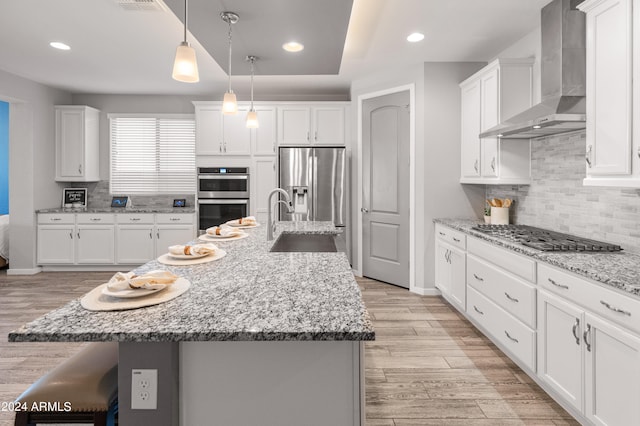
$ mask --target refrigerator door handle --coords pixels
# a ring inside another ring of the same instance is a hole
[[[317,220],[317,199],[318,187],[317,189],[318,183],[318,161],[317,154],[315,148],[312,151],[312,162],[313,176],[312,185],[313,183],[312,192],[312,200],[311,213],[312,217],[308,219],[313,221]]]

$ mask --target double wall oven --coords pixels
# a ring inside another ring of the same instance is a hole
[[[248,216],[250,210],[249,205],[250,189],[249,169],[245,167],[198,167],[198,188],[197,197],[199,230],[203,231],[210,227],[222,224],[230,220]]]

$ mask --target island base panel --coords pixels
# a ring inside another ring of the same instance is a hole
[[[180,425],[223,424],[227,426],[256,424],[301,425],[364,425],[364,389],[362,385],[364,366],[362,361],[363,343],[358,341],[280,341],[276,342],[180,342]]]

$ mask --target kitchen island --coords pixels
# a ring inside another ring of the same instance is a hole
[[[240,240],[216,243],[228,253],[224,258],[208,263],[189,266],[169,266],[152,261],[134,270],[137,274],[156,269],[169,270],[191,282],[190,290],[176,299],[159,305],[129,311],[91,312],[81,308],[79,300],[74,300],[13,332],[9,336],[10,341],[120,341],[119,382],[119,407],[121,424],[223,424],[227,425],[268,424],[364,424],[363,341],[374,339],[375,335],[345,253],[282,253],[268,252],[274,241],[266,241],[265,225],[247,231],[250,237]],[[131,369],[158,369],[158,404],[156,410],[131,410]],[[311,233],[337,233],[331,222],[294,223],[283,222],[278,224],[278,232]]]

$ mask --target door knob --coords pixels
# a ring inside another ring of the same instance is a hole
[[[362,209],[361,207],[361,212],[364,213],[368,213],[369,211],[369,210],[363,207]]]

